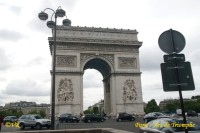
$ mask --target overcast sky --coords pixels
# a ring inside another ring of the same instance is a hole
[[[56,10],[58,6],[61,6],[66,12],[67,17],[71,20],[73,26],[79,26],[127,29],[138,30],[138,39],[144,43],[140,49],[140,61],[142,76],[142,83],[143,99],[145,103],[154,98],[158,103],[162,100],[170,98],[179,98],[178,92],[164,92],[162,86],[162,81],[161,77],[160,64],[164,62],[162,57],[165,53],[160,50],[158,43],[158,38],[161,33],[171,28],[180,32],[185,36],[186,41],[186,45],[184,49],[181,53],[185,54],[186,60],[191,62],[194,80],[196,89],[193,91],[189,91],[183,92],[183,98],[189,98],[195,95],[200,95],[200,60],[199,62],[200,54],[200,7],[200,0],[47,0],[0,0],[0,14],[1,18],[0,25],[0,105],[3,106],[7,103],[12,102],[16,102],[21,100],[26,101],[33,101],[37,103],[50,103],[50,81],[51,57],[47,38],[51,36],[51,30],[46,27],[46,24],[38,19],[38,13],[48,7]],[[84,76],[84,108],[88,107],[103,98],[103,89],[102,76],[98,71],[92,70],[86,70]]]

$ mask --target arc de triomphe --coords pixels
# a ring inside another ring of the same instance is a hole
[[[57,34],[56,63],[55,104],[55,115],[59,115],[65,113],[71,113],[75,115],[79,115],[83,110],[83,78],[84,70],[91,68],[98,70],[102,74],[103,78],[104,90],[104,112],[113,115],[115,115],[120,112],[125,112],[133,114],[143,113],[143,103],[141,83],[141,77],[139,57],[139,49],[143,43],[138,41],[137,36],[138,31],[134,30],[114,29],[105,28],[83,27],[64,27],[58,26],[56,34]],[[51,36],[49,39],[50,50],[52,51],[53,38]]]

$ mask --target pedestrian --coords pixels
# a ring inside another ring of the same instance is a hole
[[[0,131],[1,133],[1,128],[3,121],[3,117],[0,113]]]
[[[84,112],[80,112],[80,118],[81,120],[84,115]]]

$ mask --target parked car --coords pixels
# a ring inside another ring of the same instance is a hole
[[[81,120],[77,117],[72,115],[62,115],[59,117],[59,121],[60,123],[65,122],[77,122],[77,123]]]
[[[82,117],[82,121],[90,123],[88,122],[95,122],[93,121],[100,122],[104,122],[105,120],[105,118],[103,116],[95,114],[86,114],[86,115]]]
[[[68,113],[64,113],[66,114],[61,114],[60,117],[66,117],[73,114]]]
[[[3,124],[5,124],[7,122],[17,122],[18,120],[19,119],[15,116],[6,116],[3,120]]]
[[[194,112],[196,111],[188,110],[187,115],[189,118],[190,116],[193,117],[197,116],[198,118],[198,113]]]
[[[19,125],[21,129],[25,129],[27,127],[35,128],[34,127],[37,129],[41,129],[43,127],[47,127],[49,129],[51,126],[51,120],[49,119],[42,118],[40,115],[36,114],[31,114],[27,115],[22,115],[19,119]]]
[[[175,132],[180,133],[185,133],[185,128],[187,127],[182,127],[182,126],[186,126],[181,124],[185,123],[183,122],[183,118],[159,118],[161,119],[157,119],[153,120],[146,124],[146,127],[142,127],[140,132],[143,133],[143,132],[154,133],[177,133]],[[200,125],[197,123],[193,121],[189,120],[187,120],[187,121],[188,127],[189,125],[191,126],[187,128],[189,132],[190,133],[190,130],[193,133],[200,133]]]
[[[164,113],[156,112],[152,112],[147,114],[143,117],[143,120],[147,123],[152,120],[160,118],[168,118],[170,117],[163,114]]]
[[[132,115],[127,113],[119,113],[118,115],[117,113],[116,121],[120,122],[121,121],[127,120],[130,121],[134,121],[136,119],[135,116]]]

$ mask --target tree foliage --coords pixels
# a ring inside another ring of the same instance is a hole
[[[198,96],[192,96],[191,99],[199,99],[200,97],[200,95],[196,95]]]
[[[156,102],[155,99],[152,99],[152,100],[148,102],[146,108],[144,109],[145,113],[156,112],[160,111],[159,107]]]
[[[42,117],[44,117],[42,118],[46,117],[46,113],[45,110],[41,110],[37,111],[36,109],[29,111],[29,114],[38,114]]]
[[[97,107],[93,107],[93,110],[94,114],[98,114],[99,112],[99,108]]]
[[[38,114],[37,110],[35,109],[30,111],[29,110],[28,114]]]
[[[19,109],[7,109],[9,110],[1,111],[0,110],[0,114],[4,117],[9,116],[15,116],[19,118],[22,114],[23,116],[23,112]]]
[[[40,113],[41,117],[45,118],[46,117],[46,113],[45,110],[39,110],[39,115]]]
[[[84,111],[84,114],[99,114],[100,112],[99,111],[99,107],[92,107],[94,108],[89,107],[88,109]]]
[[[176,101],[171,102],[166,105],[165,110],[169,111],[167,112],[175,113],[177,109],[181,108],[180,107],[180,105],[179,101],[175,100]]]
[[[189,110],[193,110],[197,112],[200,112],[200,100],[199,96],[192,96],[192,99],[196,98],[198,99],[194,100],[184,101],[184,108],[186,112]],[[167,110],[171,112],[176,112],[176,109],[181,109],[180,101],[178,100],[174,100],[172,101],[166,105],[165,110]]]
[[[88,109],[84,111],[84,114],[93,114],[93,110]]]

